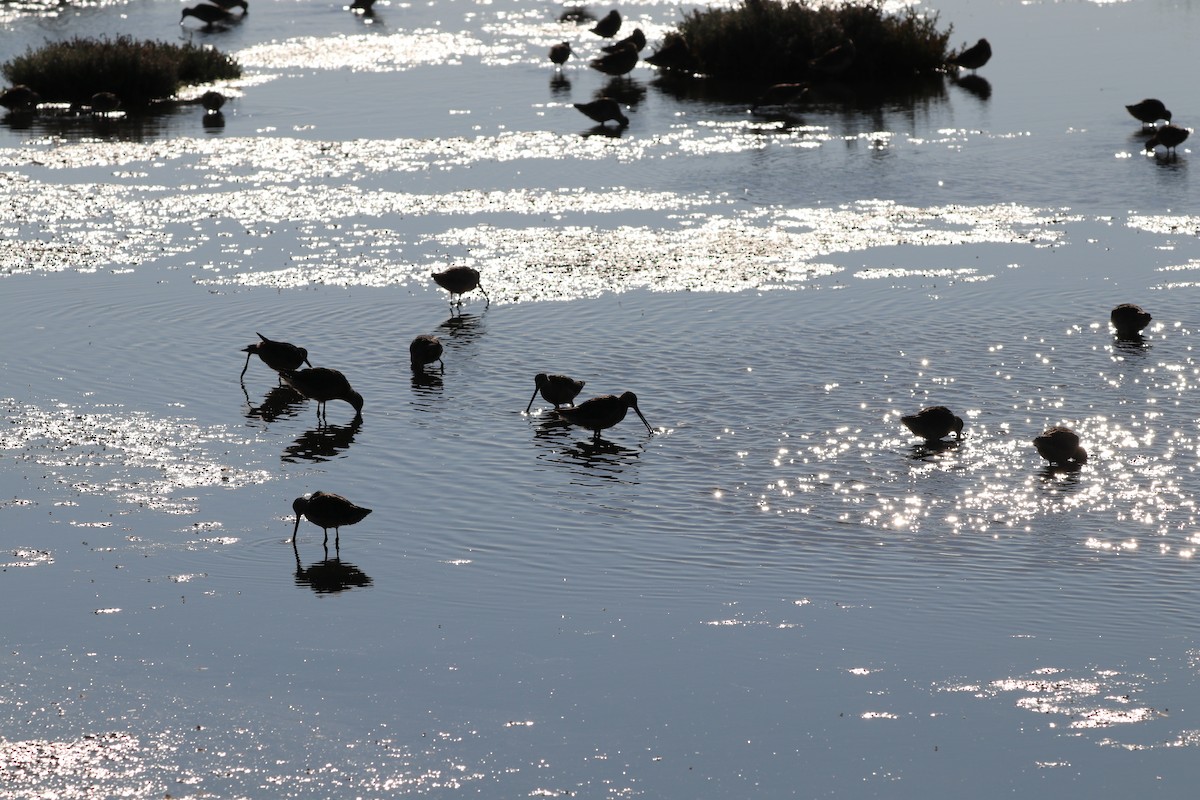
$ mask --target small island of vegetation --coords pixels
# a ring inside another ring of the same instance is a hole
[[[694,10],[686,15],[678,30],[691,53],[686,69],[717,79],[764,82],[808,80],[834,77],[849,84],[879,84],[905,82],[943,70],[948,60],[947,45],[952,29],[938,30],[938,15],[923,16],[910,6],[897,14],[885,13],[881,0],[854,0],[845,4],[827,4],[814,0],[743,0],[737,7]]]
[[[194,45],[135,40],[127,35],[113,39],[76,38],[47,44],[8,61],[0,69],[10,84],[28,87],[44,101],[83,104],[99,93],[111,93],[118,97],[124,107],[137,107],[172,98],[182,86],[239,78],[242,68],[233,58],[213,48]]]

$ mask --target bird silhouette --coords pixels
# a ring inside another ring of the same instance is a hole
[[[340,537],[339,528],[344,525],[356,524],[368,515],[372,513],[372,509],[360,507],[339,494],[317,491],[309,495],[296,498],[293,503],[293,510],[296,516],[292,542],[295,542],[302,516],[325,531],[325,541],[327,544],[327,532],[330,527],[335,528],[335,545]]]
[[[1123,303],[1113,308],[1110,314],[1110,320],[1119,338],[1131,338],[1139,336],[1141,331],[1152,321],[1152,316],[1138,305],[1130,303]]]
[[[603,97],[587,103],[575,103],[574,107],[587,116],[602,125],[611,120],[617,121],[622,128],[629,124],[629,120],[621,110],[621,105],[615,100],[607,97]]]
[[[595,26],[590,29],[590,31],[604,38],[612,38],[620,29],[622,22],[621,16],[617,10],[613,8],[606,16],[599,20]]]
[[[1080,446],[1080,440],[1077,434],[1067,427],[1056,426],[1048,429],[1040,435],[1033,439],[1033,443],[1040,456],[1052,464],[1060,466],[1081,465],[1087,463],[1087,454],[1085,449]]]
[[[410,362],[413,370],[423,370],[426,365],[436,362],[441,363],[444,370],[444,362],[442,362],[443,346],[437,336],[426,334],[422,334],[414,338],[410,344]]]
[[[627,391],[619,396],[613,395],[605,395],[592,398],[570,408],[559,408],[557,414],[572,424],[594,431],[594,438],[599,438],[601,430],[613,427],[624,419],[628,409],[633,409],[652,435],[654,431],[638,407],[638,399],[633,392]]]
[[[937,441],[954,432],[956,439],[960,439],[964,421],[959,417],[954,415],[950,409],[944,406],[933,406],[923,408],[915,414],[902,416],[900,421],[914,434],[929,441]]]
[[[1145,151],[1152,151],[1157,146],[1163,146],[1169,154],[1174,154],[1177,146],[1187,139],[1191,130],[1168,123],[1155,131],[1145,145]]]
[[[992,55],[992,50],[990,44],[985,38],[981,38],[976,44],[950,57],[948,63],[965,69],[969,69],[973,72],[982,67],[989,61]]]
[[[1162,101],[1152,98],[1148,98],[1136,103],[1125,106],[1128,112],[1145,126],[1154,124],[1161,119],[1171,122],[1172,112],[1166,108]]]
[[[533,402],[540,392],[546,401],[553,404],[556,410],[562,405],[573,404],[574,399],[580,392],[585,385],[584,381],[577,380],[561,374],[552,374],[540,373],[535,376],[535,390],[527,407],[526,414],[530,411]]]

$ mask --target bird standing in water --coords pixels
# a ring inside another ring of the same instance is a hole
[[[990,44],[985,38],[981,38],[976,44],[951,57],[948,61],[952,65],[971,70],[973,72],[982,67],[989,61],[992,55],[992,50]]]
[[[647,42],[644,32],[639,28],[635,28],[631,34],[623,39],[608,45],[602,46],[601,51],[608,53],[615,52],[627,44],[631,44],[639,52],[646,46]]]
[[[26,85],[16,85],[0,93],[0,106],[13,111],[33,111],[41,101],[40,95]]]
[[[459,297],[458,305],[462,305],[462,295],[477,288],[487,299],[490,304],[490,299],[482,287],[480,281],[480,271],[467,266],[457,266],[438,273],[430,273],[435,283],[449,292],[452,304],[456,293]]]
[[[355,420],[360,419],[363,405],[363,398],[358,392],[354,391],[346,377],[338,370],[327,368],[312,368],[303,370],[281,372],[284,381],[302,394],[318,403],[318,422],[324,417],[326,403],[331,400],[341,400],[350,404],[356,411]]]
[[[549,55],[550,60],[559,68],[566,62],[573,53],[569,42],[565,41],[554,45],[550,48]]]
[[[589,30],[592,32],[604,38],[612,38],[620,29],[622,22],[621,16],[617,10],[613,9],[594,26]]]
[[[224,23],[231,22],[235,17],[230,12],[215,5],[203,4],[192,7],[183,8],[181,16],[180,25],[189,15],[205,23],[205,29],[212,29],[217,22]]]
[[[1169,154],[1174,154],[1177,146],[1187,139],[1191,130],[1169,123],[1157,129],[1145,145],[1145,151],[1152,151],[1157,146],[1163,146]]]
[[[1087,454],[1085,449],[1080,446],[1080,440],[1077,434],[1067,427],[1056,426],[1048,429],[1040,435],[1033,439],[1033,443],[1040,456],[1052,464],[1061,466],[1080,465],[1087,463]]]
[[[307,357],[306,349],[286,342],[270,340],[258,332],[261,341],[247,346],[243,350],[247,355],[246,362],[240,377],[244,377],[252,355],[258,355],[263,362],[270,368],[280,373],[299,369],[301,364],[312,366]]]
[[[1152,98],[1147,98],[1135,104],[1125,105],[1126,109],[1132,116],[1140,121],[1144,125],[1153,125],[1160,119],[1170,122],[1172,118],[1172,112],[1166,108],[1162,101]]]
[[[607,97],[603,97],[587,103],[577,103],[573,106],[588,117],[602,125],[610,120],[617,121],[622,128],[629,124],[629,120],[621,110],[620,104],[615,100]]]
[[[1140,333],[1152,320],[1151,315],[1139,306],[1131,303],[1124,303],[1113,308],[1110,314],[1110,319],[1118,337],[1127,338],[1137,337]]]
[[[628,409],[633,409],[646,427],[649,433],[653,434],[652,428],[638,407],[636,394],[628,391],[620,395],[605,395],[592,398],[574,407],[558,409],[557,413],[570,423],[594,431],[595,439],[599,438],[601,430],[615,426],[625,418]]]
[[[340,534],[339,528],[344,525],[351,525],[359,522],[372,512],[372,509],[358,506],[341,495],[318,491],[309,495],[296,498],[293,503],[293,508],[296,518],[292,541],[295,542],[302,516],[325,531],[325,543],[327,544],[327,530],[331,527],[335,529],[335,544],[339,543]]]
[[[553,404],[557,411],[560,405],[573,405],[574,398],[578,395],[586,383],[564,375],[540,373],[535,376],[535,390],[525,412],[529,412],[539,391],[545,400]]]
[[[612,52],[591,60],[589,66],[608,75],[618,76],[627,74],[635,68],[639,59],[638,49],[631,43],[626,43]]]
[[[963,424],[963,420],[959,417],[954,415],[950,409],[944,406],[925,407],[915,414],[902,416],[901,421],[912,433],[929,441],[938,441],[951,433],[955,433],[955,439],[961,439]]]
[[[428,363],[439,362],[444,367],[441,357],[443,353],[443,346],[437,336],[422,334],[414,338],[410,344],[410,362],[413,370],[422,370]]]

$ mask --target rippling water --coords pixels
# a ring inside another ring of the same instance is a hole
[[[0,60],[48,38],[101,32],[200,40],[233,51],[248,68],[216,129],[191,105],[146,120],[8,116],[0,122],[0,366],[0,561],[10,609],[0,697],[0,796],[377,797],[400,795],[726,797],[1122,796],[1145,791],[1181,798],[1195,785],[1196,576],[1200,366],[1194,354],[1198,222],[1189,145],[1173,161],[1142,153],[1145,136],[1121,105],[1159,95],[1188,126],[1195,94],[1185,62],[1198,25],[1189,3],[950,3],[937,8],[958,42],[988,36],[997,54],[975,84],[950,81],[926,95],[862,110],[831,87],[790,115],[748,115],[757,87],[708,93],[662,81],[649,67],[614,85],[574,59],[556,75],[544,53],[565,38],[586,58],[597,44],[550,5],[379,2],[371,19],[326,2],[264,2],[228,31],[184,31],[175,4],[0,5]],[[255,332],[305,346],[314,365],[340,368],[365,399],[362,419],[332,400],[327,423],[257,358],[236,378]],[[654,435],[632,416],[600,437],[565,425],[540,398],[522,414],[540,371],[586,379],[583,396],[635,390]],[[291,499],[321,488],[375,509],[330,547],[307,521],[292,545]],[[963,440],[932,448],[910,437],[898,418],[926,404],[947,404],[966,419]],[[1091,460],[1076,471],[1047,469],[1030,439],[1056,423],[1079,431]],[[600,135],[570,106],[599,92],[620,93],[632,122],[619,136]],[[478,267],[487,291],[454,308],[428,275],[456,263]],[[1107,311],[1129,300],[1147,306],[1155,320],[1139,342],[1114,339]],[[643,2],[621,9],[655,43],[687,7]],[[406,344],[421,332],[441,337],[446,368],[413,374]]]

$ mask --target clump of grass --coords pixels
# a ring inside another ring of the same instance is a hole
[[[78,37],[66,41],[49,43],[6,62],[0,70],[11,85],[27,85],[47,101],[56,102],[85,103],[97,92],[114,92],[125,106],[139,106],[174,96],[180,86],[241,77],[241,67],[233,58],[214,49],[194,45],[135,40],[127,35],[113,39],[90,39]]]
[[[715,78],[770,82],[795,81],[810,77],[808,61],[851,38],[855,42],[856,58],[840,79],[849,83],[904,81],[937,70],[945,65],[952,26],[939,32],[937,15],[923,16],[911,7],[896,15],[884,13],[881,0],[853,0],[847,4],[827,5],[815,0],[743,0],[740,6],[726,9],[702,9],[686,14],[679,31],[687,40],[700,72]]]

